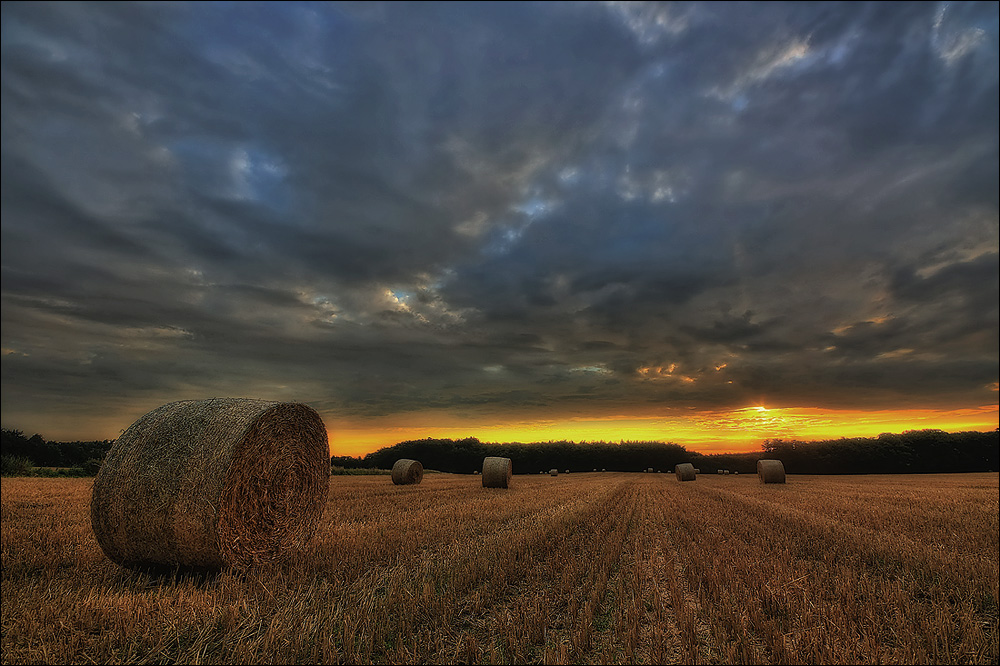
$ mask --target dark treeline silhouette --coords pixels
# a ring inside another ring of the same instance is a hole
[[[483,457],[500,456],[512,458],[514,473],[536,473],[554,468],[578,472],[606,469],[610,471],[641,471],[651,468],[672,473],[675,463],[690,462],[704,474],[725,470],[755,475],[757,459],[779,458],[790,474],[918,473],[996,471],[999,465],[1000,435],[999,431],[949,433],[939,430],[912,430],[897,434],[883,434],[873,438],[846,438],[806,442],[791,440],[766,440],[760,451],[735,454],[701,454],[672,443],[632,441],[575,443],[566,441],[490,444],[474,438],[408,440],[359,457],[335,456],[330,459],[333,465],[346,468],[390,468],[400,457],[420,460],[426,469],[470,474],[481,469]]]
[[[641,471],[649,468],[670,473],[679,462],[691,462],[704,473],[714,473],[721,469],[755,474],[757,459],[780,458],[789,474],[919,473],[993,471],[1000,469],[1000,431],[950,433],[940,430],[912,430],[897,434],[883,434],[873,438],[847,438],[806,442],[791,440],[767,440],[758,452],[707,455],[689,451],[678,444],[646,441],[586,442],[553,441],[529,443],[485,443],[475,438],[408,440],[359,457],[333,456],[331,464],[349,469],[362,468],[389,469],[399,457],[420,460],[425,469],[469,474],[481,469],[484,456],[511,457],[515,473],[536,473],[554,468],[576,472],[606,469],[610,471]],[[37,467],[78,467],[94,474],[115,440],[59,442],[48,442],[38,433],[28,438],[19,430],[1,429],[0,452],[5,459],[22,459]]]
[[[764,453],[769,457],[780,459],[791,473],[812,474],[911,473],[997,471],[1000,457],[1000,431],[947,433],[941,430],[912,430],[899,434],[882,434],[875,438],[846,438],[805,443],[796,441],[768,440],[764,446]]]
[[[689,460],[692,454],[679,445],[659,442],[642,442],[624,441],[617,443],[603,441],[575,443],[563,440],[534,443],[485,443],[472,437],[459,440],[431,438],[405,441],[360,457],[339,456],[331,459],[332,464],[346,468],[365,467],[390,468],[398,458],[419,459],[425,468],[448,472],[469,473],[480,470],[485,456],[511,457],[515,473],[536,473],[554,468],[576,472],[606,469],[610,471],[639,471],[650,467],[665,471],[672,471],[675,464]]]
[[[84,468],[96,474],[96,470],[115,440],[59,442],[47,442],[39,433],[26,438],[22,431],[3,428],[0,432],[0,454],[5,458],[19,458],[28,460],[31,465],[39,467],[77,467]]]

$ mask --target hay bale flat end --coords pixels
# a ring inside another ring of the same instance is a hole
[[[391,474],[392,480],[395,485],[413,485],[420,484],[422,480],[424,471],[422,464],[418,461],[410,459],[398,459],[393,467]]]

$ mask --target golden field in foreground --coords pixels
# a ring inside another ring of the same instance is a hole
[[[93,479],[4,478],[2,486],[2,663],[857,663],[995,663],[998,658],[998,474],[790,476],[786,485],[760,485],[755,476],[699,476],[695,482],[677,482],[673,474],[611,473],[514,476],[509,490],[482,489],[480,477],[429,473],[418,486],[393,486],[388,476],[335,476],[319,530],[307,548],[279,567],[213,575],[154,575],[122,569],[105,558],[91,532],[88,502]]]

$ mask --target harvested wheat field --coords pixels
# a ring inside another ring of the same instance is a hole
[[[789,475],[786,485],[763,485],[752,475],[699,477],[698,483],[679,483],[672,474],[576,473],[566,476],[520,475],[505,492],[485,491],[475,475],[428,474],[419,486],[393,486],[383,477],[333,476],[327,505],[312,541],[282,564],[212,575],[153,574],[121,568],[104,556],[90,529],[90,479],[4,479],[2,486],[2,661],[14,663],[996,663],[998,656],[998,474],[830,477]]]

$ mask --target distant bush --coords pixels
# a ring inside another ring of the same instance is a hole
[[[28,458],[32,466],[39,467],[65,468],[82,467],[91,459],[102,459],[113,444],[113,440],[60,442],[47,442],[39,433],[26,438],[22,431],[2,427],[0,431],[0,455]]]
[[[102,464],[102,459],[92,458],[87,460],[83,463],[82,468],[86,476],[96,476],[99,471]]]
[[[0,458],[0,476],[8,477],[19,476],[31,476],[33,467],[29,458],[23,456],[3,455]]]

